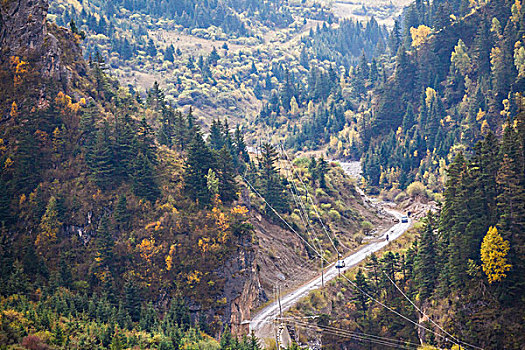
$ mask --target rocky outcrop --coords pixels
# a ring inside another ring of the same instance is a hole
[[[48,25],[46,19],[49,5],[47,0],[2,0],[0,4],[0,36],[1,60],[4,61],[13,56],[17,56],[37,67],[40,73],[41,78],[45,79],[49,78],[62,83],[65,88],[72,75],[72,71],[77,67],[71,67],[63,61],[72,61],[65,58],[63,45],[69,46],[66,50],[68,56],[72,57],[74,61],[81,61],[81,66],[85,65],[82,58],[81,50],[76,39],[70,31],[64,28],[59,28],[55,25]],[[60,37],[68,39],[59,41]]]
[[[1,2],[0,13],[0,43],[2,48],[6,49],[8,54],[26,54],[31,52],[38,51],[42,48],[47,34],[45,22],[49,3],[45,0],[7,0]]]
[[[227,301],[229,308],[224,316],[224,320],[231,324],[232,334],[246,334],[248,330],[248,322],[251,318],[250,310],[258,306],[262,296],[264,300],[264,295],[260,295],[262,290],[260,284],[255,262],[255,251],[253,246],[245,246],[239,248],[238,253],[233,257],[222,267],[218,273],[219,277],[224,278],[225,282],[223,294]]]

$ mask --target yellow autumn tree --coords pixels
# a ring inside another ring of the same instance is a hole
[[[172,269],[173,265],[173,257],[176,253],[176,247],[175,245],[171,245],[168,255],[165,258],[166,266],[166,270],[169,271]]]
[[[507,262],[507,256],[509,249],[509,242],[503,239],[496,227],[490,227],[486,235],[483,240],[481,247],[481,253],[482,267],[490,284],[502,280],[506,277],[506,272],[510,270],[512,266]]]
[[[11,108],[10,115],[12,118],[16,118],[18,115],[18,107],[15,101],[13,101]]]
[[[426,42],[427,38],[430,34],[431,32],[431,28],[427,26],[423,25],[421,25],[416,28],[412,27],[411,29],[410,27],[410,32],[412,39],[412,46],[414,47],[418,47],[424,43]]]

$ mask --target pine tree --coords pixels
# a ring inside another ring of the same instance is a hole
[[[485,211],[489,214],[488,225],[495,225],[497,221],[497,211],[496,200],[498,191],[497,178],[498,169],[500,168],[499,143],[495,135],[490,131],[486,136],[482,144],[481,153],[481,167],[482,169],[481,180],[484,196],[483,203],[486,207]]]
[[[108,123],[106,121],[102,128],[97,133],[96,142],[89,158],[90,159],[91,177],[97,186],[103,189],[109,189],[113,184],[116,171],[113,156],[112,144],[110,138],[110,132]]]
[[[284,189],[282,185],[278,170],[277,170],[275,165],[278,158],[277,152],[273,146],[268,143],[264,143],[261,147],[261,154],[259,160],[259,167],[261,171],[261,180],[263,189],[262,193],[267,202],[271,206],[277,211],[284,212],[287,208],[287,204],[283,192]],[[266,215],[273,215],[273,212],[267,205],[266,210]]]
[[[205,176],[208,174],[208,170],[213,166],[213,155],[208,147],[205,143],[200,132],[196,132],[191,142],[188,147],[188,151],[184,174],[185,188],[186,193],[194,200],[199,202],[202,205],[207,205],[210,201],[210,194],[207,188],[207,184]]]
[[[323,156],[320,157],[318,164],[318,170],[319,186],[324,189],[326,189],[326,174],[328,170],[328,165]]]
[[[414,125],[415,121],[415,116],[413,106],[411,103],[409,103],[406,110],[405,114],[403,117],[403,121],[402,125],[403,131],[407,131]]]
[[[113,253],[114,241],[113,236],[110,229],[108,217],[104,215],[101,220],[97,229],[96,245],[97,249],[97,256],[96,260],[100,269],[112,266],[113,262]]]
[[[135,322],[140,321],[141,301],[140,291],[136,285],[133,281],[130,280],[126,282],[124,288],[125,304],[125,308],[130,316],[132,321]]]
[[[394,22],[394,26],[390,34],[389,40],[389,44],[390,52],[392,56],[397,54],[399,48],[402,42],[401,27],[399,22],[400,21],[396,19]]]
[[[146,51],[149,56],[154,57],[157,55],[157,49],[155,45],[155,44],[151,38],[150,38],[147,46]]]
[[[116,205],[114,215],[117,230],[123,230],[127,229],[129,225],[129,221],[131,216],[127,208],[127,199],[125,194],[123,194],[118,196],[117,204]]]
[[[197,127],[194,115],[193,116],[193,111],[191,106],[190,108],[187,115],[187,123],[188,129],[189,131],[193,131],[193,128],[196,127]]]
[[[145,153],[139,152],[133,165],[132,184],[132,188],[135,195],[139,197],[145,198],[153,202],[160,196],[160,190],[156,181],[156,175],[154,165],[150,159]]]
[[[244,139],[244,135],[242,133],[239,125],[237,125],[234,135],[234,143],[236,150],[236,152],[242,160],[246,163],[248,163],[250,159]]]
[[[318,171],[318,167],[316,159],[313,155],[310,159],[308,167],[309,172],[312,184],[313,185],[315,186],[315,184],[319,176]]]
[[[524,163],[524,152],[520,143],[520,136],[513,127],[508,124],[504,132],[501,150],[502,161],[497,176],[497,181],[499,189],[497,200],[498,211],[500,218],[498,225],[501,236],[510,243],[509,261],[513,268],[507,279],[506,294],[510,301],[513,296],[520,295],[525,289],[525,259],[523,258],[525,255],[525,184]]]
[[[220,120],[213,120],[210,129],[210,134],[208,139],[209,141],[210,148],[218,151],[222,149],[225,144],[225,141],[223,131],[223,126]]]
[[[135,149],[133,128],[134,128],[133,122],[128,114],[123,117],[118,116],[115,125],[115,133],[114,154],[115,173],[118,179],[124,181],[128,180],[133,170],[133,162],[136,156]]]
[[[11,201],[10,191],[8,189],[8,185],[6,181],[0,176],[0,188],[2,188],[2,191],[0,191],[0,227],[4,225],[9,225],[13,218],[10,207]]]
[[[144,116],[139,123],[137,131],[135,135],[134,144],[136,148],[135,151],[135,155],[141,153],[153,164],[156,164],[157,160],[156,155],[156,150],[154,140],[154,132],[151,126],[147,122]]]
[[[164,53],[164,60],[172,62],[174,62],[174,55],[175,51],[173,45],[174,44],[170,44],[166,49]]]
[[[355,283],[359,289],[358,289],[356,297],[354,302],[359,311],[361,312],[363,320],[365,320],[369,302],[370,302],[369,297],[365,293],[369,293],[369,284],[365,275],[362,270],[363,269],[359,269],[355,277]]]
[[[435,287],[437,276],[436,263],[435,234],[434,236],[435,219],[430,211],[425,219],[425,226],[423,227],[420,241],[418,245],[418,250],[415,259],[415,267],[417,282],[421,298],[424,299],[428,299],[431,295]]]
[[[232,202],[238,198],[236,180],[235,182],[234,175],[235,171],[232,158],[230,153],[228,149],[224,146],[218,154],[217,159],[217,163],[216,168],[218,172],[219,178],[219,192],[221,200],[226,203]]]
[[[447,291],[450,282],[452,265],[449,261],[452,259],[452,255],[456,256],[457,251],[451,251],[451,240],[456,236],[454,232],[454,223],[459,210],[459,201],[460,187],[462,176],[465,170],[465,160],[462,153],[458,153],[447,171],[447,181],[445,185],[444,202],[441,212],[439,227],[438,260],[440,273],[440,287],[442,291]]]

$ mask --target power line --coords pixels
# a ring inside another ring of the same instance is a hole
[[[420,324],[405,316],[401,314],[375,298],[369,294],[361,288],[345,275],[341,275],[355,288],[375,302],[382,306],[393,313],[415,325],[420,328],[430,332],[442,338],[446,341],[450,340],[453,342],[455,342],[451,339],[449,339],[445,336]],[[476,347],[474,348],[481,349],[483,348]]]
[[[321,245],[321,241],[314,227],[311,223],[311,220],[305,205],[299,195],[299,191],[293,178],[293,168],[288,160],[285,170],[291,179],[291,183],[292,185],[290,191],[292,194],[294,201],[299,208],[299,213],[305,227],[309,235],[310,233],[309,227],[312,231],[315,237],[314,242],[316,242],[318,247],[321,254],[321,260],[320,258],[321,266],[321,283],[324,288],[324,264],[323,255],[324,251]]]
[[[364,341],[380,345],[384,345],[404,349],[417,349],[418,345],[410,345],[405,342],[400,343],[400,340],[391,340],[377,339],[365,336],[358,333],[348,332],[344,330],[340,329],[317,325],[312,325],[301,323],[295,323],[297,326],[305,328],[315,330],[319,329],[323,332],[329,334],[337,336],[344,336],[350,338],[354,338],[360,341]]]
[[[395,342],[399,342],[399,339],[396,339],[385,337],[369,334],[362,332],[357,333],[352,331],[339,328],[331,326],[317,326],[322,327],[329,329],[335,330],[363,337],[369,337],[374,338],[380,340]],[[308,323],[305,321],[298,320],[297,318],[291,317],[289,318],[283,318],[283,320],[288,321],[292,321],[300,323]],[[418,346],[421,344],[413,343],[408,341],[404,341],[403,340],[404,344]]]
[[[282,217],[266,200],[253,186],[244,176],[243,179],[249,186],[266,204],[286,225],[290,230],[294,233],[309,247],[319,256],[323,257],[322,256],[310,243],[299,234],[296,230],[292,228],[288,222],[282,218]]]
[[[418,311],[443,332],[450,337],[451,337],[454,342],[458,345],[460,345],[456,343],[460,343],[477,349],[483,349],[481,348],[476,346],[462,341],[456,338],[452,335],[449,333],[427,315],[417,306],[411,300],[400,288],[385,272],[386,271],[382,271],[383,273],[388,279],[404,297],[408,300],[411,305],[415,307]]]
[[[299,192],[300,192],[293,179],[293,169],[290,165],[290,162],[287,162],[288,166],[286,166],[285,170],[288,175],[292,180],[290,182],[292,187],[290,191],[295,202],[299,209],[300,216],[306,229],[309,234],[311,229],[312,233],[315,238],[319,239],[319,235],[317,234],[315,229],[311,222],[306,206],[303,202],[301,196],[300,198]],[[321,246],[319,240],[317,243],[319,249],[322,255],[323,250]]]
[[[352,338],[362,342],[368,342],[380,345],[384,345],[397,348],[404,349],[415,349],[420,345],[414,343],[404,342],[400,345],[400,340],[382,337],[366,335],[363,333],[357,333],[333,327],[327,326],[314,325],[307,323],[294,320],[287,322],[290,324],[302,328],[313,331],[320,332],[330,335],[341,337]],[[269,323],[273,322],[267,321],[262,322]],[[282,320],[286,322],[286,318]]]
[[[338,257],[341,256],[341,255],[336,246],[335,243],[328,232],[328,231],[322,220],[317,208],[312,198],[309,194],[308,190],[305,183],[302,178],[302,176],[298,173],[297,172],[297,177],[303,186],[304,190],[305,188],[307,200],[310,199],[310,201],[318,219],[320,222],[323,229],[323,230],[329,239],[329,240],[334,248],[335,252],[337,253]],[[291,163],[290,159],[282,144],[280,146],[283,154],[288,162]]]

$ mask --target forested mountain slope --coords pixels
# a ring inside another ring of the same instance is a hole
[[[283,163],[274,147],[265,143],[257,155],[248,155],[242,128],[230,126],[226,120],[213,120],[206,140],[191,110],[183,114],[168,104],[163,91],[156,83],[143,98],[125,88],[109,75],[106,60],[98,53],[84,61],[80,45],[83,33],[73,26],[70,30],[46,21],[47,0],[30,2],[7,1],[0,4],[0,78],[2,118],[0,122],[0,343],[2,347],[49,348],[145,348],[178,349],[185,346],[219,348],[218,342],[207,335],[222,336],[222,347],[235,348],[258,345],[250,339],[239,342],[230,338],[229,323],[236,333],[241,331],[240,323],[249,318],[250,310],[267,300],[269,273],[262,277],[257,264],[262,262],[279,276],[291,277],[295,271],[280,266],[274,255],[282,254],[291,259],[302,260],[307,273],[316,269],[313,257],[301,239],[325,248],[331,244],[326,238],[310,237],[292,206],[291,183],[299,183],[298,173],[306,183],[298,195],[311,196],[307,209],[315,211],[339,241],[349,247],[358,246],[360,233],[379,221],[377,215],[364,207],[351,182],[344,177],[340,168],[321,159],[304,159]],[[273,213],[270,205],[302,236],[297,238]],[[273,248],[269,229],[285,244]],[[249,190],[245,178],[265,198],[267,203]]]
[[[424,26],[429,10],[424,8],[418,12],[416,8],[408,11],[405,20],[411,26],[410,35],[400,36],[395,73],[386,83],[375,91],[371,117],[365,122],[366,131],[361,133],[365,175],[372,186],[404,188],[415,179],[421,181],[434,190],[442,190],[444,183],[444,169],[460,149],[472,153],[473,146],[491,130],[498,135],[502,135],[502,126],[509,117],[513,118],[520,105],[520,94],[523,90],[521,49],[524,21],[521,6],[513,1],[491,1],[476,8],[453,13],[454,19],[449,17],[453,7],[440,4],[430,27]]]

